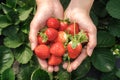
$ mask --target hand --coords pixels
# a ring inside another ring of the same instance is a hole
[[[46,23],[47,19],[51,17],[55,17],[61,19],[63,18],[63,9],[59,0],[36,0],[37,6],[37,10],[35,15],[30,25],[30,29],[29,38],[31,46],[31,49],[34,50],[37,45],[37,35],[41,28],[42,29]],[[43,60],[39,58],[38,59],[39,63],[43,69],[48,71],[49,72],[57,71],[59,70],[58,66],[52,67],[54,66],[48,66],[47,62],[45,61],[47,60]]]
[[[74,21],[78,23],[80,27],[80,29],[82,29],[87,32],[88,32],[89,40],[87,46],[84,47],[80,55],[72,62],[70,64],[66,63],[63,64],[63,68],[67,69],[68,72],[72,72],[71,71],[76,69],[82,62],[87,56],[91,56],[94,48],[95,48],[97,42],[96,41],[96,35],[97,31],[95,26],[92,21],[89,15],[90,10],[93,2],[93,0],[71,0],[70,5],[69,3],[68,7],[65,12],[65,18],[69,18],[71,22],[75,22]]]

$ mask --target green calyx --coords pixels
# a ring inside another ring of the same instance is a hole
[[[78,33],[78,39],[80,43],[88,42],[88,38],[86,33],[82,30]]]
[[[43,43],[44,42],[47,42],[48,38],[47,35],[42,32],[39,33],[39,34],[42,38]]]
[[[72,35],[70,36],[69,37],[69,38],[71,42],[70,44],[71,44],[73,49],[75,49],[79,43],[80,44],[86,42],[88,42],[88,38],[86,34],[82,29],[77,35],[76,33],[73,37]]]
[[[67,19],[58,19],[59,21],[68,23],[69,25],[70,21],[69,18],[65,18]]]

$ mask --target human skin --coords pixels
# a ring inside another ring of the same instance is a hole
[[[37,45],[37,34],[40,30],[41,29],[43,28],[46,23],[47,19],[51,17],[55,17],[61,19],[63,19],[63,9],[61,4],[59,0],[36,0],[37,8],[36,14],[35,15],[32,21],[31,20],[30,29],[29,38],[31,46],[31,49],[34,50]],[[43,69],[49,72],[57,71],[59,70],[58,66],[52,67],[54,66],[49,66],[46,61],[47,60],[43,60],[39,58],[38,57],[38,61],[42,69]]]
[[[89,39],[87,46],[85,46],[82,50],[81,55],[80,53],[79,57],[77,57],[74,61],[69,64],[67,62],[63,64],[63,68],[66,69],[67,69],[68,72],[72,72],[74,70],[82,63],[84,59],[86,59],[87,56],[91,56],[94,49],[97,43],[97,41],[96,36],[97,32],[96,28],[91,19],[89,14],[93,3],[95,1],[93,0],[71,0],[71,1],[68,6],[66,10],[65,11],[64,17],[66,18],[70,18],[68,19],[72,22],[77,22],[79,24],[80,28],[81,29],[82,29],[88,33]]]
[[[37,6],[37,11],[32,21],[31,22],[30,27],[30,31],[29,38],[31,45],[31,49],[34,50],[37,45],[37,35],[38,31],[43,28],[48,18],[53,17],[60,18],[58,19],[63,19],[64,16],[64,19],[69,18],[70,21],[73,22],[77,22],[79,24],[80,28],[81,29],[85,30],[88,33],[89,39],[87,46],[84,47],[80,55],[72,62],[68,65],[68,63],[67,62],[63,64],[63,68],[66,69],[67,69],[68,72],[70,72],[76,69],[77,69],[77,68],[87,56],[91,56],[94,48],[95,48],[97,41],[96,36],[97,32],[96,28],[91,19],[89,14],[90,12],[90,10],[94,1],[95,0],[71,0],[64,14],[62,6],[59,0],[36,0]],[[58,66],[52,67],[54,66],[49,66],[46,61],[47,60],[43,60],[39,58],[38,57],[38,61],[42,69],[43,69],[49,72],[58,71],[59,69],[59,67]]]

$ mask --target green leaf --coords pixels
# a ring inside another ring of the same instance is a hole
[[[105,31],[98,31],[97,40],[98,40],[97,45],[99,47],[110,47],[114,45],[115,43],[115,37],[111,35],[111,34]]]
[[[14,53],[16,60],[20,63],[25,64],[29,62],[33,54],[32,50],[28,47],[26,46],[22,46],[20,47],[15,49]]]
[[[98,25],[98,18],[94,12],[92,10],[90,13],[91,18],[96,26]]]
[[[4,13],[7,14],[12,11],[14,10],[9,6],[3,3],[2,2],[1,6]]]
[[[70,0],[60,0],[62,5],[63,5],[64,10],[65,10],[70,2]]]
[[[120,77],[120,69],[118,69],[117,73],[116,71],[116,75],[119,79]]]
[[[11,27],[4,28],[2,32],[2,33],[4,36],[13,37],[15,35],[17,35],[19,28],[18,27],[20,26],[9,26]]]
[[[36,4],[35,0],[22,0],[25,4],[27,7],[33,7],[34,5],[34,8]]]
[[[108,72],[112,71],[115,65],[115,58],[110,50],[106,48],[97,48],[99,49],[95,49],[93,53],[93,56],[91,58],[93,66],[97,69],[103,72]]]
[[[18,33],[13,35],[9,35],[8,37],[5,37],[4,41],[4,45],[10,48],[16,48],[23,44],[25,38],[23,33],[21,32]]]
[[[50,80],[50,78],[47,72],[38,68],[39,69],[37,69],[33,72],[31,76],[31,80]]]
[[[20,46],[21,44],[22,46],[22,42],[18,40],[20,39],[16,36],[13,38],[6,37],[4,40],[4,45],[10,48],[16,48]],[[17,39],[17,40],[16,41],[16,39]]]
[[[17,80],[30,80],[31,75],[35,68],[35,67],[32,66],[28,64],[26,65],[24,65],[20,66],[20,70],[18,74],[17,75]]]
[[[59,80],[70,80],[70,75],[67,71],[63,70],[60,70],[58,73],[56,78]]]
[[[33,16],[32,16],[28,18],[21,27],[22,32],[26,33],[24,34],[29,34],[30,26],[29,28],[30,24],[30,23],[33,18]]]
[[[0,5],[0,11],[2,8],[0,3]]]
[[[2,28],[0,28],[0,36],[2,33]]]
[[[118,80],[118,79],[115,74],[116,70],[114,69],[115,70],[110,71],[112,72],[102,73],[101,78],[100,80]]]
[[[12,7],[13,8],[15,8],[18,0],[6,0],[6,4]]]
[[[120,5],[120,0],[109,0],[106,6],[106,8],[108,12],[111,16],[115,18],[120,19],[120,7],[119,3]]]
[[[18,0],[17,4],[19,5],[19,7],[22,7],[26,5],[23,1],[23,0]],[[25,0],[24,1],[25,1]]]
[[[3,72],[2,75],[2,80],[15,80],[15,75],[13,69],[9,68]]]
[[[91,60],[87,59],[84,61],[83,62],[77,69],[73,71],[71,76],[72,78],[72,80],[76,80],[80,79],[86,75],[90,69],[91,65],[90,66],[90,61]]]
[[[93,7],[92,8],[94,12],[98,17],[102,17],[102,18],[106,16],[107,16],[107,14],[106,5],[103,4],[99,1],[101,0],[97,1],[94,1]],[[104,0],[104,1],[105,1],[106,0]],[[99,6],[99,7],[98,8],[98,6]]]
[[[3,11],[6,15],[9,20],[14,24],[16,25],[17,24],[20,22],[18,15],[18,13],[17,9],[12,8],[9,6],[3,3],[2,2],[2,7]]]
[[[4,28],[12,24],[9,20],[6,15],[0,15],[0,28]]]
[[[14,59],[14,57],[12,51],[8,48],[4,46],[0,46],[0,73],[4,72],[6,69],[10,68],[13,63]]]
[[[1,73],[0,75],[0,80],[2,80]]]
[[[110,21],[110,23],[108,29],[111,34],[115,36],[120,37],[120,20],[114,20]]]
[[[34,8],[26,8],[28,9],[24,8],[20,8],[19,11],[19,19],[22,21],[26,20],[29,16],[31,12],[33,9]]]
[[[86,77],[82,79],[78,79],[81,80],[98,80],[90,77]]]

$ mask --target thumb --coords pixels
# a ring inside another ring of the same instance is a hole
[[[39,30],[43,28],[47,19],[49,16],[45,16],[45,13],[43,11],[39,10],[38,9],[30,25],[29,39],[30,40],[31,48],[33,51],[34,49],[37,45],[37,35],[39,31]]]

